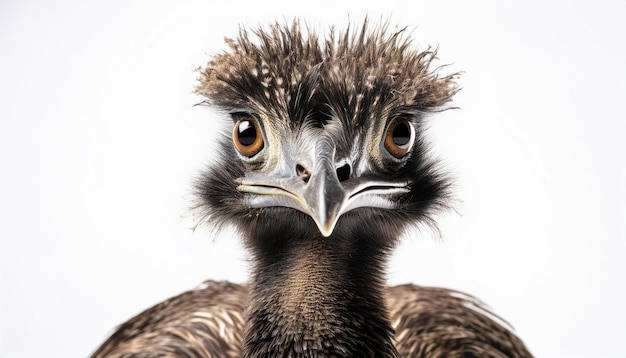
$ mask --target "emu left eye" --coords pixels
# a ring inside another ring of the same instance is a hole
[[[413,145],[415,137],[415,131],[413,126],[407,118],[402,117],[398,117],[391,122],[387,128],[384,138],[384,146],[387,151],[396,158],[400,158],[407,154],[411,149]]]

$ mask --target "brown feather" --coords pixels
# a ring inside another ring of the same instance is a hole
[[[407,357],[454,358],[470,357],[513,358],[532,357],[521,340],[508,328],[508,324],[493,314],[480,300],[461,292],[441,288],[423,287],[408,284],[400,286],[390,287],[388,291],[388,306],[390,310],[392,324],[395,330],[396,346],[401,356]]]
[[[248,294],[247,286],[226,282],[206,281],[202,287],[169,299],[143,312],[125,323],[93,354],[92,358],[118,357],[241,357],[242,337],[244,324],[243,316]],[[532,357],[523,343],[500,318],[491,313],[484,304],[472,296],[456,291],[441,288],[423,287],[408,284],[387,288],[387,305],[395,335],[396,347],[402,357],[447,358],[464,357],[519,358]]]
[[[360,114],[367,108],[382,106],[389,108],[418,108],[422,111],[435,110],[447,103],[457,91],[456,74],[442,76],[430,67],[436,56],[436,50],[415,51],[411,48],[409,39],[405,37],[405,28],[391,33],[385,24],[372,29],[366,20],[360,30],[348,29],[344,31],[330,30],[323,41],[313,30],[303,31],[297,19],[289,26],[276,23],[268,29],[255,30],[252,37],[247,30],[241,29],[238,39],[227,39],[230,50],[214,56],[200,72],[199,84],[196,88],[197,93],[206,97],[209,104],[228,110],[246,108],[253,105],[258,112],[268,112],[279,118],[285,118],[289,115],[303,116],[307,113],[289,113],[290,103],[297,98],[303,102],[309,101],[316,91],[315,86],[302,94],[303,84],[321,82],[328,100],[342,99],[346,95],[343,109],[351,112],[338,116],[356,121],[365,119]]]
[[[241,343],[244,324],[243,313],[247,297],[247,287],[226,282],[206,281],[201,287],[169,299],[150,308],[121,325],[116,331],[92,356],[93,358],[116,357],[234,357],[241,357]]]

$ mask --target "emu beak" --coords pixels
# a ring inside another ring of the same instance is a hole
[[[344,207],[348,194],[339,181],[336,170],[335,165],[332,160],[332,156],[324,155],[335,148],[323,148],[328,144],[323,142],[318,144],[317,148],[318,160],[313,170],[308,178],[305,177],[306,182],[296,194],[301,198],[301,203],[304,212],[308,214],[314,221],[323,236],[327,237],[331,235],[340,216]]]
[[[330,237],[341,215],[355,208],[362,207],[394,208],[396,204],[393,199],[394,195],[407,192],[407,182],[390,182],[386,180],[365,179],[352,177],[344,181],[339,180],[334,156],[335,148],[329,140],[323,138],[315,143],[315,147],[306,158],[296,158],[285,165],[297,170],[283,174],[249,173],[239,180],[238,190],[249,195],[244,195],[244,200],[252,208],[275,207],[289,207],[300,211],[310,216],[324,237]],[[314,163],[312,170],[305,169],[298,172],[297,163]]]

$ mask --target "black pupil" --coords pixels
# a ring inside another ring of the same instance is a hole
[[[393,129],[392,135],[393,143],[399,147],[402,147],[408,145],[410,141],[411,132],[408,123],[398,123]]]
[[[243,120],[239,123],[238,130],[238,139],[241,145],[245,146],[249,146],[253,144],[257,138],[257,132],[255,126],[250,122],[252,121]]]

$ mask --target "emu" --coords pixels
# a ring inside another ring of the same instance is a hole
[[[444,75],[431,67],[437,51],[413,49],[404,30],[390,31],[387,25],[371,26],[367,24],[341,31],[332,29],[322,38],[296,21],[287,25],[276,24],[251,31],[241,29],[238,38],[226,40],[230,49],[214,56],[201,71],[196,92],[204,97],[204,104],[220,109],[231,122],[232,133],[221,138],[219,159],[199,176],[195,186],[203,223],[235,226],[251,256],[252,272],[248,285],[208,281],[201,287],[164,301],[124,323],[95,353],[93,357],[521,357],[532,357],[527,348],[505,323],[474,297],[457,291],[411,285],[388,287],[384,280],[387,261],[402,234],[422,224],[433,224],[433,214],[449,206],[451,181],[430,156],[424,137],[424,124],[429,114],[446,109],[458,88],[456,81],[458,74]]]

